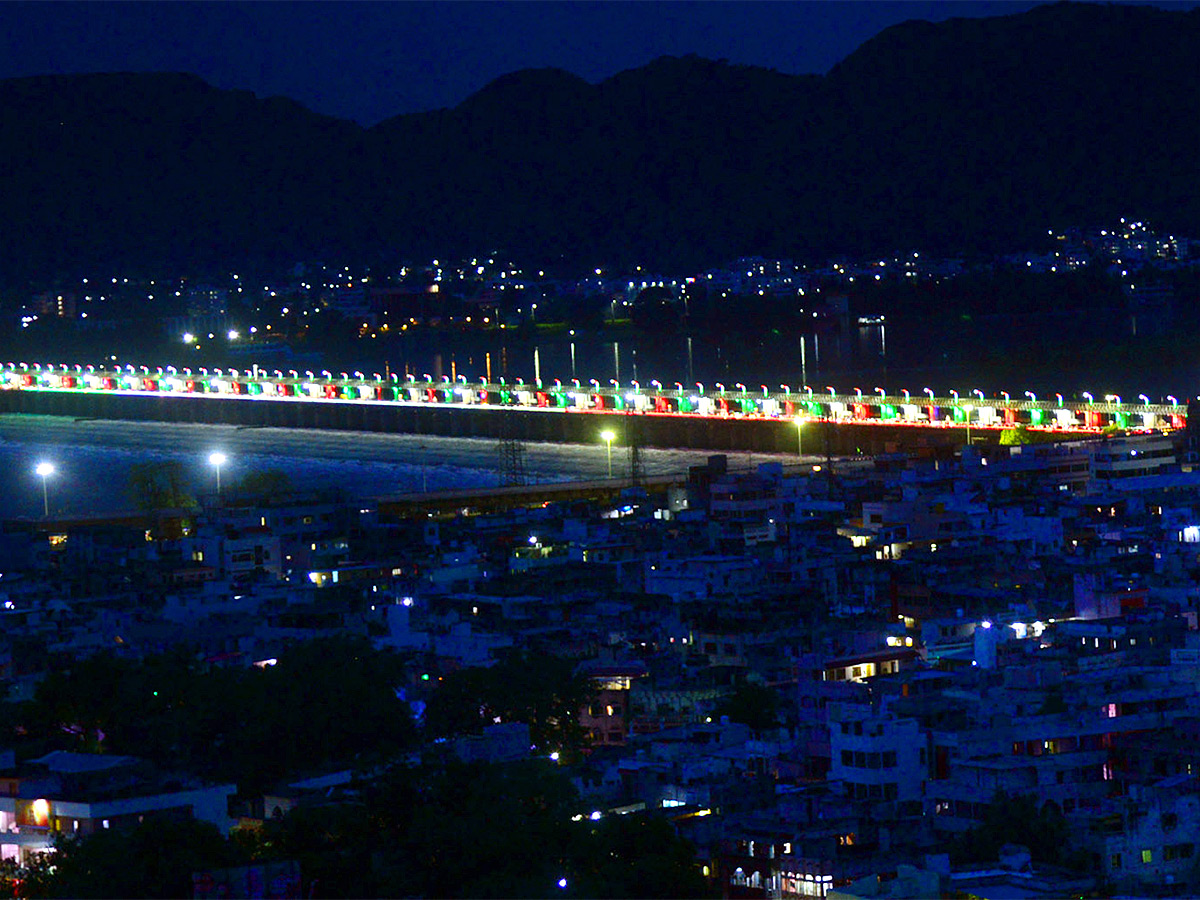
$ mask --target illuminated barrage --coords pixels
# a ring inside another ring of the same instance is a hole
[[[1113,428],[1125,430],[1175,430],[1186,426],[1186,407],[1169,395],[1167,403],[1151,403],[1148,396],[1140,393],[1137,403],[1126,403],[1111,393],[1098,402],[1085,392],[1083,401],[1068,401],[1059,393],[1051,400],[1040,400],[1028,390],[1020,400],[1003,391],[989,399],[977,388],[964,399],[952,390],[949,397],[939,397],[927,386],[915,397],[907,389],[894,396],[879,386],[870,395],[857,388],[845,395],[828,386],[819,394],[808,386],[753,389],[739,383],[731,390],[718,383],[713,391],[698,383],[692,390],[677,382],[671,388],[654,379],[646,390],[637,381],[624,388],[614,380],[604,386],[595,378],[585,388],[577,378],[567,387],[559,381],[469,382],[462,375],[457,379],[352,373],[248,370],[127,367],[114,368],[9,363],[0,368],[0,389],[69,392],[90,391],[301,402],[324,401],[526,409],[575,413],[629,413],[693,417],[813,420],[822,422],[981,429],[1029,428],[1049,431],[1087,433]]]

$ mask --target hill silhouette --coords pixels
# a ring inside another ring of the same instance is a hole
[[[339,256],[349,259],[504,249],[515,257],[588,263],[627,261],[657,266],[695,265],[749,253],[797,256],[907,249],[984,251],[1026,244],[1048,228],[1133,215],[1185,233],[1200,234],[1200,182],[1194,177],[1200,126],[1200,12],[1061,3],[1006,17],[904,23],[880,32],[825,76],[799,76],[694,57],[664,58],[593,85],[563,70],[531,70],[504,75],[453,109],[399,116],[369,129],[310,112],[292,101],[216,89],[191,75],[117,74],[28,78],[0,82],[0,266],[6,277],[92,272],[107,267],[199,266]]]

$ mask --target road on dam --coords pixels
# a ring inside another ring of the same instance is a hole
[[[206,457],[218,449],[229,457],[221,472],[222,484],[231,486],[249,472],[275,469],[285,472],[298,490],[338,487],[351,497],[365,499],[417,491],[496,486],[499,482],[500,459],[497,440],[478,438],[453,438],[419,435],[102,420],[15,414],[0,415],[0,506],[6,518],[41,514],[41,482],[33,470],[40,460],[51,460],[58,469],[49,481],[50,505],[54,514],[81,515],[131,511],[134,507],[125,487],[135,463],[171,460],[181,462],[192,491],[198,494],[215,490],[215,475]],[[608,452],[600,439],[594,444],[526,443],[525,468],[528,482],[546,482],[601,479],[608,474]],[[642,449],[642,470],[647,476],[685,472],[689,466],[703,464],[711,453],[697,450]],[[730,469],[746,469],[760,462],[777,461],[794,466],[798,457],[786,454],[729,453]],[[614,441],[611,455],[614,478],[629,475],[629,449]],[[820,463],[822,458],[806,457],[807,462]]]

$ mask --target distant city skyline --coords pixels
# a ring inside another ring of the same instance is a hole
[[[904,2],[676,3],[465,2],[461,3],[143,3],[7,3],[4,34],[0,39],[0,78],[112,71],[179,71],[195,73],[217,87],[292,98],[315,111],[369,125],[395,115],[454,106],[502,74],[526,68],[559,67],[594,82],[665,55],[693,54],[775,69],[788,74],[823,73],[883,29],[909,19],[931,20],[1015,14],[1043,4],[1044,0],[908,0]],[[1141,3],[1167,9],[1190,9],[1200,1]]]

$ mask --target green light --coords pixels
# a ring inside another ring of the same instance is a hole
[[[431,676],[427,673],[423,673],[421,676],[421,680],[424,681],[429,681]]]

